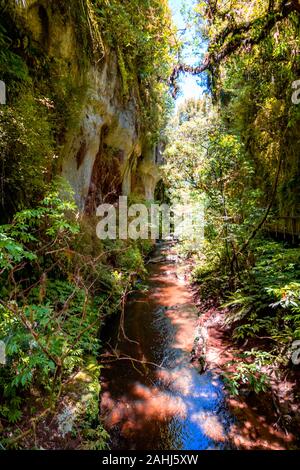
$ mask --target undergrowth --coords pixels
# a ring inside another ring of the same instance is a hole
[[[120,311],[123,298],[131,288],[134,281],[144,276],[145,272],[143,257],[151,247],[139,243],[123,242],[102,242],[85,229],[87,222],[78,220],[77,211],[66,183],[58,180],[36,207],[16,213],[11,224],[0,226],[0,339],[5,343],[6,363],[0,366],[0,418],[6,430],[20,421],[29,403],[33,409],[39,410],[46,404],[50,406],[58,400],[65,382],[72,374],[84,367],[87,357],[98,358],[101,345],[99,331],[106,318]],[[4,432],[3,446],[10,444]]]
[[[283,243],[261,238],[255,244],[244,259],[244,265],[236,277],[234,289],[230,288],[231,272],[226,272],[222,264],[218,262],[214,250],[211,246],[207,257],[201,260],[195,268],[194,273],[194,280],[201,285],[202,292],[206,294],[217,294],[225,313],[224,323],[232,332],[232,336],[237,344],[257,343],[256,348],[246,352],[234,361],[237,366],[235,372],[231,370],[232,364],[227,364],[228,369],[225,373],[225,380],[231,392],[237,394],[240,387],[247,385],[254,391],[258,393],[266,390],[270,376],[285,369],[294,367],[291,358],[294,342],[300,339],[300,250],[289,246]]]

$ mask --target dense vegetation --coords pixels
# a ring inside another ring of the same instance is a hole
[[[103,448],[106,436],[98,420],[99,376],[100,330],[109,316],[122,311],[127,293],[136,279],[144,277],[144,259],[152,245],[146,242],[101,242],[96,236],[96,221],[79,214],[73,202],[73,194],[67,183],[59,177],[67,135],[79,132],[83,105],[89,93],[88,69],[92,66],[102,68],[108,54],[115,54],[122,85],[122,95],[118,98],[124,109],[132,93],[138,93],[137,111],[142,134],[155,141],[170,105],[167,96],[167,83],[170,72],[172,27],[167,3],[158,1],[139,1],[73,0],[69,2],[48,2],[40,6],[38,12],[42,27],[39,38],[33,36],[30,23],[26,22],[28,1],[0,1],[0,77],[6,84],[7,104],[0,107],[0,198],[1,210],[0,243],[0,339],[5,342],[6,364],[0,366],[0,428],[2,447],[36,447],[36,431],[46,418],[46,428],[60,405],[72,378],[81,370],[91,380],[91,399],[84,409],[74,436],[80,447]],[[74,29],[76,36],[71,43],[74,49],[67,51],[68,57],[63,58],[51,50],[49,32],[57,35],[57,24]]]
[[[202,67],[189,67],[182,64],[176,68],[174,78],[180,69],[197,73],[208,69],[209,93],[200,100],[189,100],[179,110],[169,131],[169,143],[166,150],[166,174],[172,188],[186,188],[187,181],[191,192],[202,194],[206,204],[206,233],[204,249],[199,253],[193,279],[200,284],[203,297],[216,296],[220,298],[226,312],[226,323],[231,326],[234,340],[239,344],[248,344],[244,362],[238,372],[225,375],[233,392],[237,393],[240,386],[246,383],[256,391],[265,390],[269,376],[285,367],[292,371],[291,353],[294,342],[300,338],[300,300],[299,296],[300,278],[299,221],[300,196],[299,189],[299,163],[300,145],[299,134],[300,106],[292,102],[293,82],[299,79],[300,68],[299,53],[299,5],[295,2],[241,2],[205,1],[199,3],[194,12],[197,35],[209,42],[208,51]]]
[[[292,102],[293,82],[300,80],[300,8],[297,0],[261,0],[253,2],[214,0],[200,0],[189,14],[189,24],[195,27],[194,50],[207,44],[207,54],[197,53],[202,64],[196,67],[180,63],[182,45],[173,27],[167,0],[72,0],[68,2],[47,1],[47,18],[42,4],[39,13],[43,26],[39,42],[35,40],[25,20],[26,0],[0,0],[0,78],[7,86],[7,104],[0,108],[0,340],[5,342],[6,364],[0,364],[0,447],[40,447],[35,431],[43,420],[54,415],[71,380],[79,371],[90,376],[96,373],[95,383],[99,383],[100,329],[112,314],[122,312],[127,294],[137,279],[145,275],[144,259],[152,248],[149,242],[103,242],[97,239],[94,220],[78,212],[71,189],[60,177],[67,135],[79,133],[83,105],[88,96],[90,84],[87,71],[92,67],[102,67],[108,54],[114,53],[121,85],[120,100],[125,110],[131,97],[135,96],[141,134],[149,142],[156,143],[161,137],[165,145],[164,185],[160,188],[172,202],[189,192],[192,200],[206,202],[205,244],[196,248],[184,247],[196,262],[193,278],[199,284],[202,297],[216,298],[223,311],[234,342],[244,349],[242,360],[234,370],[229,366],[224,375],[231,392],[236,395],[245,383],[256,392],[265,392],[273,373],[293,372],[297,366],[290,361],[294,342],[300,339],[300,213],[299,166],[300,144],[300,105]],[[92,401],[75,431],[78,447],[103,449],[107,436],[98,419],[98,399]],[[206,94],[199,100],[187,100],[165,128],[171,107],[171,96],[178,92],[177,80],[181,72],[196,74],[207,80]],[[57,57],[49,48],[49,24],[45,18],[75,27],[74,50],[69,58]],[[99,389],[92,383],[94,398],[99,396]]]
[[[74,204],[66,189],[63,200],[60,195],[62,183],[58,181],[37,207],[16,213],[11,224],[1,227],[0,237],[1,249],[0,265],[1,273],[1,336],[6,344],[7,366],[1,370],[0,385],[2,390],[1,417],[9,423],[17,423],[24,414],[41,414],[46,404],[53,413],[66,384],[72,374],[82,368],[100,353],[99,329],[111,314],[121,311],[124,299],[134,279],[144,275],[143,258],[150,247],[145,244],[115,243],[101,243],[86,224],[76,222]],[[91,410],[85,410],[85,419],[88,423],[98,417],[97,399]],[[85,442],[85,420],[83,423],[82,446]],[[101,439],[95,443],[102,446]]]

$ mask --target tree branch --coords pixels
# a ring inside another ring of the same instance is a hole
[[[252,21],[237,25],[235,21],[225,27],[225,29],[217,35],[209,45],[208,52],[202,64],[198,66],[191,66],[184,64],[177,64],[174,68],[169,81],[172,91],[173,96],[176,97],[178,90],[177,80],[180,73],[185,72],[198,75],[208,70],[212,71],[218,65],[226,58],[230,56],[239,49],[242,45],[253,46],[265,39],[274,26],[289,16],[292,12],[300,13],[300,0],[282,0],[278,8],[274,11],[274,1],[270,0],[267,12],[265,16],[257,18]]]

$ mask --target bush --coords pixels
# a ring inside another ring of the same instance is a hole
[[[2,221],[5,213],[9,215],[35,203],[43,196],[46,189],[47,180],[52,173],[52,167],[55,162],[54,144],[51,125],[48,120],[47,109],[29,90],[24,89],[14,106],[0,107],[0,157],[2,182],[0,192],[2,211]]]
[[[226,386],[232,395],[238,395],[242,387],[245,387],[256,393],[266,392],[270,384],[269,377],[262,369],[263,366],[274,364],[274,356],[266,352],[251,350],[237,356],[235,360],[225,364],[228,369],[223,375],[224,381]],[[231,366],[234,366],[234,371],[230,371]]]

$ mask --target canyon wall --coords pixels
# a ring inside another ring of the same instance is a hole
[[[71,185],[75,193],[76,202],[80,210],[90,215],[94,213],[97,206],[103,202],[115,202],[120,194],[127,195],[134,191],[148,199],[153,199],[156,185],[160,178],[159,171],[156,164],[156,146],[148,135],[147,129],[141,127],[141,101],[138,83],[132,85],[127,95],[124,94],[124,86],[117,51],[105,44],[99,35],[97,46],[98,50],[93,59],[84,59],[83,47],[78,38],[78,25],[74,19],[74,14],[66,6],[54,7],[50,0],[38,1],[28,0],[19,4],[17,14],[24,30],[32,43],[38,44],[46,52],[48,59],[54,58],[57,65],[57,77],[66,76],[74,88],[81,90],[76,109],[76,126],[67,130],[61,139],[60,162],[60,173]],[[50,80],[56,80],[53,73]]]

